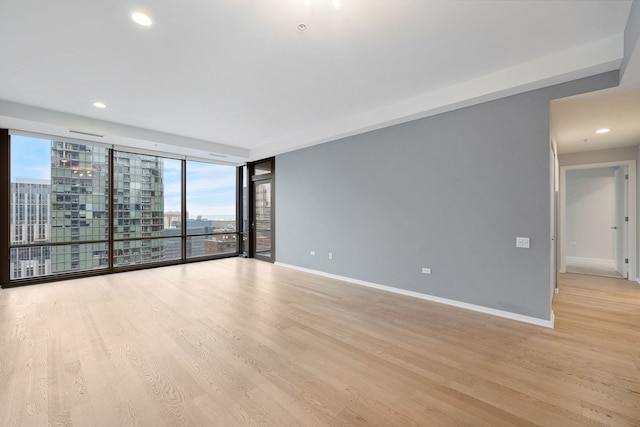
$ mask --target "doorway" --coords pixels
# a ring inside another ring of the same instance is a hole
[[[635,161],[598,164],[563,167],[561,175],[561,228],[562,238],[560,243],[561,255],[561,272],[565,272],[636,280],[635,252]]]
[[[271,158],[248,164],[248,172],[251,183],[250,187],[249,202],[249,221],[250,225],[249,242],[249,256],[254,258],[273,263],[275,258],[275,159]]]

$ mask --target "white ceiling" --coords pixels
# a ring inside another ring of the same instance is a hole
[[[550,107],[551,129],[552,136],[556,139],[559,154],[598,150],[631,146],[640,144],[640,47],[636,46],[636,53],[630,57],[626,67],[622,72],[621,81],[618,87],[551,101]],[[609,128],[610,132],[602,134],[596,134],[596,129]]]
[[[623,35],[632,1],[482,1],[342,0],[342,8],[335,12],[329,0],[315,0],[307,7],[304,0],[193,0],[188,2],[171,0],[1,0],[0,13],[0,125],[63,136],[71,129],[106,135],[98,140],[143,148],[205,156],[236,162],[267,156],[519,92],[619,68],[623,55]],[[147,28],[134,24],[128,16],[132,10],[145,10],[155,23]],[[100,100],[109,106],[97,111],[91,103]],[[308,26],[303,33],[296,28],[302,21]]]
[[[559,154],[596,150],[629,146],[640,144],[640,88],[634,89],[615,88],[552,101],[551,107],[552,128],[557,141]],[[596,135],[595,131],[602,128],[612,129],[607,133]]]

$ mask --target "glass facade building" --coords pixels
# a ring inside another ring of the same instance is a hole
[[[73,140],[45,139],[34,136],[10,135],[10,168],[9,281],[70,273],[109,271],[149,264],[183,262],[189,259],[210,259],[217,256],[237,254],[236,217],[236,167],[232,166],[121,151],[102,144]],[[184,205],[194,210],[194,218],[189,218]]]
[[[163,236],[164,223],[164,208],[163,159],[159,157],[114,151],[114,187],[113,198],[114,214],[113,224],[114,240],[122,240],[115,243],[114,251],[114,265],[119,266],[148,263],[164,259],[164,240],[159,238]]]
[[[108,198],[109,172],[109,153],[106,147],[59,141],[51,141],[51,243],[73,243],[69,245],[51,246],[51,254],[52,274],[74,271],[107,268],[109,255],[107,242],[109,234],[108,226],[109,208]]]
[[[29,245],[50,241],[50,225],[51,185],[49,180],[37,179],[18,179],[11,184],[10,221],[9,233],[12,245]],[[50,248],[41,246],[13,248],[10,253],[10,279],[25,278],[51,274],[51,261]]]

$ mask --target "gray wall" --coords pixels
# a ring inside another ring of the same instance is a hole
[[[280,155],[276,160],[276,255],[279,262],[548,320],[550,316],[550,227],[549,100],[613,86],[618,83],[618,73],[612,72],[514,96]],[[516,249],[515,236],[531,237],[531,249]],[[421,267],[432,267],[432,275],[421,274]],[[333,260],[329,260],[328,252],[333,252]]]

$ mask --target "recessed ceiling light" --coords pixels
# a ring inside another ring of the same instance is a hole
[[[131,15],[131,19],[138,24],[142,26],[151,26],[152,22],[151,18],[147,15],[141,12],[132,12]]]
[[[305,31],[307,27],[306,24],[302,23],[300,23],[299,25],[298,23],[297,29],[300,31]]]
[[[102,102],[94,102],[93,105],[94,107],[102,109],[106,108],[106,104],[105,104]]]
[[[597,134],[602,134],[610,132],[610,129],[608,128],[601,128],[596,131]]]

